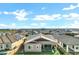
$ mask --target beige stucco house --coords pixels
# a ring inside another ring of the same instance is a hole
[[[53,36],[51,35],[47,35],[39,34],[37,35],[33,35],[27,38],[26,42],[24,44],[24,51],[27,52],[37,52],[48,51],[52,51],[53,49],[58,43],[57,39],[53,38]]]
[[[63,35],[56,35],[58,34],[52,35],[46,35],[42,34],[38,34],[36,35],[32,35],[28,37],[27,38],[27,39],[24,44],[24,51],[27,52],[39,52],[46,51],[50,51],[54,50],[54,48],[58,46],[65,50],[67,52],[79,52],[79,39],[69,36]]]

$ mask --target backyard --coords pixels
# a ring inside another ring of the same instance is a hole
[[[24,54],[22,55],[60,55],[60,53],[56,48],[53,52],[53,49],[51,53],[51,51],[47,51],[37,52],[22,52],[24,53],[20,52],[15,53],[18,55]]]

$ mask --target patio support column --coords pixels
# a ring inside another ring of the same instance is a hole
[[[44,46],[45,45],[42,45],[42,50]]]
[[[57,48],[59,46],[56,44],[55,48]]]
[[[66,45],[66,52],[68,52],[68,45]]]
[[[43,52],[44,45],[43,43],[42,46],[42,50]]]
[[[51,43],[51,50],[53,46]]]
[[[62,48],[63,47],[63,43],[61,43]]]

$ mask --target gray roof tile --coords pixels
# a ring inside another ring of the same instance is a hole
[[[75,44],[79,44],[79,39],[76,38],[71,36],[63,35],[56,35],[58,34],[48,35],[39,34],[35,35],[31,35],[28,37],[26,38],[29,40],[35,37],[40,36],[41,36],[41,35],[54,40],[56,39],[60,41],[65,44],[70,44],[74,45]]]
[[[79,39],[76,38],[71,36],[63,35],[53,35],[54,37],[55,38],[62,42],[62,43],[69,44],[73,44],[71,45],[78,44],[79,44]]]
[[[3,43],[2,39],[0,37],[0,44]]]

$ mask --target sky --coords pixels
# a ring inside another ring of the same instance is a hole
[[[79,28],[79,4],[77,3],[0,3],[0,29],[9,29],[7,28],[12,29],[27,28]]]

